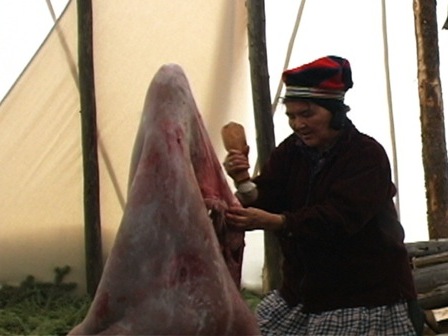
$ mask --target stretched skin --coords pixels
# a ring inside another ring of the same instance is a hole
[[[186,77],[180,65],[168,64],[161,67],[154,77],[148,90],[131,160],[127,203],[115,242],[108,259],[94,299],[85,319],[70,331],[69,335],[260,335],[254,316],[242,298],[239,291],[244,234],[227,228],[224,221],[224,211],[228,206],[239,204],[229,188],[200,116]]]

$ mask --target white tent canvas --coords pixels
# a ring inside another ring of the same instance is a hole
[[[254,167],[256,159],[255,129],[252,110],[247,37],[247,15],[244,1],[208,0],[181,1],[145,0],[94,0],[93,4],[94,16],[94,45],[101,194],[101,215],[105,256],[110,248],[123,211],[131,151],[146,90],[153,75],[162,64],[176,62],[184,68],[218,156],[224,158],[225,153],[219,134],[220,128],[230,120],[244,124],[251,149],[250,158]],[[0,185],[2,192],[0,198],[0,283],[17,283],[30,273],[43,280],[52,280],[54,267],[68,264],[73,268],[68,280],[78,282],[84,289],[83,206],[83,186],[79,95],[77,81],[77,30],[76,1],[72,0],[57,23],[0,106]],[[347,95],[346,102],[353,108],[349,115],[360,130],[374,136],[383,144],[393,160],[389,113],[387,100],[381,2],[376,1],[334,0],[313,0],[305,3],[289,66],[295,66],[327,54],[335,54],[348,58],[352,64],[355,86]],[[412,2],[390,1],[386,6],[393,109],[397,146],[399,174],[396,178],[399,191],[401,221],[406,229],[406,241],[427,240],[426,207],[421,151],[416,52]],[[275,95],[292,31],[297,18],[300,2],[293,0],[266,0],[267,45],[272,97]],[[263,255],[262,233],[248,233],[243,275],[243,286],[259,287]],[[448,31],[439,30],[439,36],[442,85],[447,82]],[[274,116],[276,142],[280,141],[290,132],[280,104]],[[446,18],[448,0],[438,1],[438,21],[440,27]]]

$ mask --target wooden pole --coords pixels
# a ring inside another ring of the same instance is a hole
[[[97,146],[96,111],[93,56],[92,9],[92,5],[91,0],[77,0],[78,18],[78,51],[81,112],[82,140],[84,181],[84,203],[85,237],[86,275],[86,282],[88,294],[93,297],[96,291],[102,272],[102,249],[100,215],[99,188],[99,176]]]
[[[448,166],[444,124],[443,105],[439,67],[438,29],[437,25],[436,0],[414,0],[414,8],[415,30],[417,45],[418,74],[422,144],[422,151],[426,190],[428,227],[430,239],[448,238]]]
[[[391,79],[389,63],[389,46],[388,42],[387,11],[386,0],[382,0],[382,24],[384,56],[384,61],[386,80],[386,89],[388,108],[389,115],[390,135],[392,147],[392,165],[394,181],[396,187],[398,191],[400,190],[399,181],[399,176],[397,147],[396,140],[395,123],[392,99]],[[400,194],[401,193],[397,192],[395,198],[395,204],[398,216],[399,221],[401,216],[400,205]]]
[[[253,102],[256,131],[258,156],[258,161],[261,168],[266,161],[275,146],[275,142],[270,93],[269,78],[267,63],[267,56],[265,30],[265,13],[264,0],[247,0],[246,5],[248,12],[248,27],[249,55]],[[277,239],[273,233],[266,231],[264,232],[265,258],[263,272],[263,291],[265,292],[279,287],[281,283],[281,251]]]

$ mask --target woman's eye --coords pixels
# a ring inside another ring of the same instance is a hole
[[[312,116],[312,111],[308,110],[306,111],[305,111],[301,113],[301,117],[307,118],[311,116]]]

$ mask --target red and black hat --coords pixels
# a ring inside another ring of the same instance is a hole
[[[282,79],[286,86],[285,101],[297,99],[309,99],[322,106],[331,110],[335,107],[343,110],[348,111],[349,107],[343,104],[346,91],[352,88],[353,84],[350,64],[348,60],[338,56],[325,56],[314,61],[295,68],[284,71],[282,75]]]

